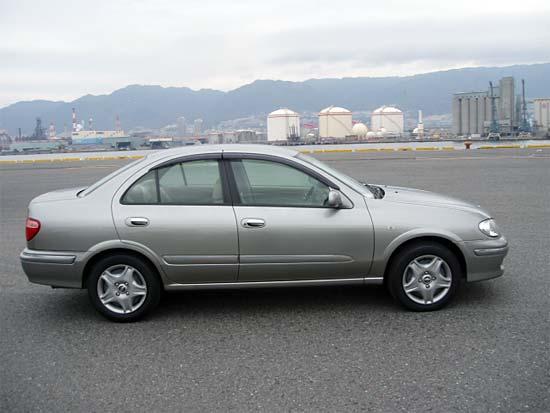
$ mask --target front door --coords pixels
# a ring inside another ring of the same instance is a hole
[[[357,278],[363,277],[368,273],[373,251],[373,228],[365,203],[361,196],[350,190],[347,191],[346,208],[336,209],[325,206],[330,187],[305,171],[289,164],[273,160],[236,157],[228,160],[234,195],[234,208],[238,226],[240,259],[239,281],[270,281]]]
[[[113,215],[118,233],[123,242],[138,244],[141,248],[145,248],[155,254],[169,279],[176,283],[236,282],[238,270],[238,244],[235,218],[228,192],[225,188],[220,159],[201,159],[179,162],[149,171],[130,186],[122,189],[113,200]]]

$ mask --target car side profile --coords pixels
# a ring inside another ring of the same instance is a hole
[[[26,226],[27,246],[20,255],[23,268],[31,282],[64,288],[87,288],[92,303],[101,314],[115,321],[134,321],[151,311],[159,301],[163,290],[296,286],[385,284],[394,298],[409,310],[423,311],[440,309],[452,299],[461,280],[476,281],[497,277],[503,274],[502,262],[508,251],[507,242],[488,213],[469,203],[427,191],[361,183],[309,156],[287,149],[264,145],[204,145],[158,151],[123,167],[90,186],[49,192],[30,201]]]

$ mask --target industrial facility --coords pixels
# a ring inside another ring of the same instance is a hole
[[[376,132],[382,132],[383,134],[394,135],[401,135],[404,130],[404,115],[402,111],[395,107],[391,106],[382,106],[373,111],[371,118],[371,129]]]
[[[358,138],[359,139],[363,139],[367,137],[368,132],[368,128],[364,123],[358,122],[353,125],[352,130],[352,134]]]
[[[536,131],[542,135],[546,136],[550,136],[550,98],[538,98],[534,100],[534,127]]]
[[[527,128],[526,121],[526,106],[524,90],[524,85],[522,81],[522,95],[516,97],[515,86],[515,81],[513,77],[505,77],[499,80],[499,86],[494,86],[490,81],[488,90],[475,92],[459,93],[453,95],[452,110],[453,121],[452,132],[459,136],[468,136],[477,137],[493,135],[511,135],[520,130],[523,118],[523,129]]]
[[[383,105],[372,111],[356,109],[354,114],[348,109],[333,105],[318,111],[304,111],[300,113],[285,107],[274,110],[267,115],[253,115],[221,121],[216,125],[210,125],[194,114],[189,118],[178,116],[172,123],[153,129],[138,127],[126,133],[122,128],[119,116],[114,119],[114,128],[110,130],[97,130],[92,117],[85,121],[78,118],[76,109],[72,108],[72,126],[66,122],[62,132],[58,132],[52,121],[47,128],[38,116],[32,134],[23,136],[19,127],[17,136],[12,138],[4,131],[0,131],[0,149],[4,152],[27,152],[69,150],[96,150],[115,149],[120,150],[144,148],[159,149],[175,146],[211,143],[266,143],[282,145],[379,141],[414,140],[460,138],[475,139],[485,137],[497,139],[516,136],[521,139],[550,137],[550,98],[538,98],[527,101],[525,97],[525,81],[521,81],[519,89],[513,77],[502,77],[496,85],[489,81],[487,90],[453,94],[452,104],[452,135],[451,131],[451,114],[441,114],[440,124],[434,123],[434,114],[427,116],[428,130],[424,125],[422,110],[418,110],[418,122],[410,108],[406,113],[394,105]]]
[[[319,123],[319,138],[330,138],[341,139],[353,134],[352,127],[353,129],[352,120],[352,112],[342,107],[330,106],[320,111],[318,115]]]
[[[424,126],[422,116],[422,112],[420,109],[418,112],[418,120],[417,127],[413,130],[412,134],[417,138],[415,139],[422,139],[424,136]]]
[[[281,108],[270,113],[267,118],[267,141],[270,142],[297,141],[300,137],[300,118],[299,114],[287,108]]]
[[[128,136],[122,129],[120,123],[120,119],[117,114],[115,121],[115,130],[96,130],[93,125],[93,118],[89,118],[87,128],[84,121],[78,121],[76,111],[73,107],[72,112],[72,131],[70,137],[72,145],[101,145],[116,149],[127,149],[136,148],[143,145],[145,139]]]

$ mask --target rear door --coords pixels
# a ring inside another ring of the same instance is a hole
[[[143,172],[141,176],[121,188],[113,200],[113,215],[118,233],[122,241],[145,248],[157,256],[167,276],[176,283],[228,282],[236,280],[238,271],[238,244],[235,217],[231,204],[221,161],[221,155],[211,155],[200,159],[186,159]]]
[[[233,191],[234,207],[238,225],[240,260],[239,281],[257,281],[362,278],[368,273],[373,251],[373,228],[364,200],[356,192],[342,188],[348,206],[339,210],[325,206],[331,184],[280,158],[267,158],[260,156],[223,153]]]

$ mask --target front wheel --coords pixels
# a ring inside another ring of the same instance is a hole
[[[89,297],[96,310],[106,317],[114,321],[125,322],[136,321],[150,311],[158,304],[160,297],[160,283],[153,268],[146,262],[132,255],[112,255],[98,261],[93,267],[87,281],[87,286]]]
[[[450,301],[456,292],[461,276],[461,267],[455,254],[442,245],[435,243],[418,243],[400,252],[391,263],[388,274],[388,286],[393,297],[401,304],[407,308],[416,311],[428,311],[440,309]]]

